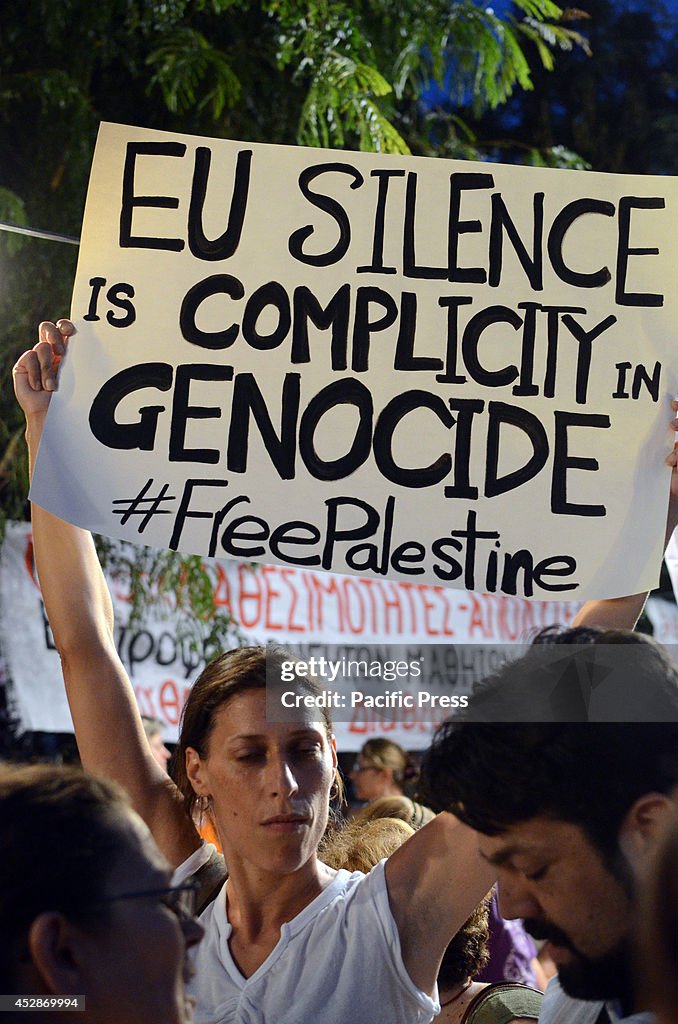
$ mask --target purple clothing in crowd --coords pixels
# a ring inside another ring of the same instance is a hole
[[[489,944],[490,950],[490,960],[486,967],[477,975],[475,980],[490,983],[502,981],[516,982],[536,987],[536,979],[530,961],[537,956],[537,951],[533,941],[519,920],[504,920],[499,913],[496,892],[492,897],[489,916],[490,934]]]

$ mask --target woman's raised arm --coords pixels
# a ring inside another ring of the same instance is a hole
[[[399,931],[403,961],[411,979],[422,990],[431,993],[436,980],[440,961],[449,942],[496,881],[497,870],[479,855],[477,834],[451,814],[443,811],[407,840],[386,862],[386,879],[391,910]]]
[[[88,771],[114,779],[127,790],[138,813],[145,820],[165,855],[176,866],[200,844],[197,832],[184,811],[178,790],[153,758],[145,735],[131,684],[116,650],[113,637],[113,607],[91,535],[33,504],[32,525],[36,565],[49,622],[60,657],[82,763]],[[40,325],[38,343],[20,357],[14,368],[15,393],[26,417],[30,465],[33,466],[52,392],[56,389],[57,369],[75,327],[66,319],[56,323],[45,322]]]

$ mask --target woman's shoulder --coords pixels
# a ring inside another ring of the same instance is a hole
[[[528,986],[507,982],[487,985],[469,1005],[463,1020],[463,1024],[506,1024],[518,1018],[533,1020],[538,1019],[543,996],[541,992]]]
[[[189,857],[178,866],[173,875],[172,884],[177,887],[189,883],[194,884],[196,891],[195,904],[197,916],[201,914],[214,900],[227,878],[228,873],[223,855],[219,853],[214,845],[204,841]]]
[[[215,849],[193,875],[192,880],[196,887],[195,912],[199,916],[216,898],[228,876],[225,860],[222,854]]]

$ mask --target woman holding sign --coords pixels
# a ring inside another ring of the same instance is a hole
[[[268,722],[265,701],[266,665],[262,649],[229,652],[208,666],[195,684],[186,707],[180,743],[178,784],[171,781],[154,760],[143,730],[132,687],[114,646],[111,602],[90,535],[33,506],[33,532],[36,561],[48,614],[62,665],[83,766],[121,782],[173,866],[178,884],[205,868],[211,849],[201,845],[190,813],[197,806],[214,818],[230,875],[200,917],[207,933],[195,960],[198,1022],[292,1022],[321,1020],[333,1024],[352,1019],[359,1005],[361,1020],[386,1024],[430,1021],[438,1011],[435,982],[443,949],[493,883],[493,870],[478,857],[474,833],[447,813],[440,814],[369,875],[335,872],[317,859],[317,848],[326,826],[331,793],[338,779],[335,743],[327,713],[301,705],[295,722]],[[39,343],[15,365],[15,389],[26,416],[29,451],[35,456],[59,363],[74,325],[64,320],[40,325]],[[582,621],[613,625],[631,625],[643,604],[641,597],[588,605]],[[303,695],[312,698],[314,686],[303,684]]]
[[[448,814],[441,814],[370,875],[335,872],[317,859],[317,848],[327,823],[331,794],[338,779],[336,748],[327,713],[301,706],[295,722],[267,722],[265,702],[265,651],[253,648],[226,653],[207,667],[193,689],[186,708],[179,753],[178,788],[152,758],[131,685],[113,642],[112,605],[90,535],[34,506],[33,532],[36,561],[52,631],[60,654],[81,757],[87,770],[115,779],[126,788],[164,853],[176,868],[175,881],[180,884],[200,870],[210,857],[210,848],[202,846],[190,814],[196,806],[214,817],[230,876],[200,918],[207,932],[195,959],[196,1018],[200,1022],[315,1021],[336,1024],[353,1018],[358,1005],[362,1019],[386,1024],[429,1021],[438,1011],[435,983],[440,959],[449,941],[493,883],[494,871],[479,860],[474,833]],[[41,324],[39,344],[21,357],[15,368],[15,391],[26,415],[29,451],[35,455],[59,364],[74,325],[65,320]]]

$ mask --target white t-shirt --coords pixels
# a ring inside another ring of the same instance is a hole
[[[383,861],[367,875],[340,870],[332,881],[300,914],[282,926],[280,939],[270,955],[250,978],[244,978],[233,961],[228,944],[231,931],[223,888],[199,918],[207,933],[192,955],[196,974],[188,988],[197,1001],[195,1016],[197,1024],[428,1024],[440,1010],[437,1001],[415,987],[403,964],[398,932],[389,905]],[[190,876],[205,859],[205,848],[179,868],[174,876],[176,884]]]

